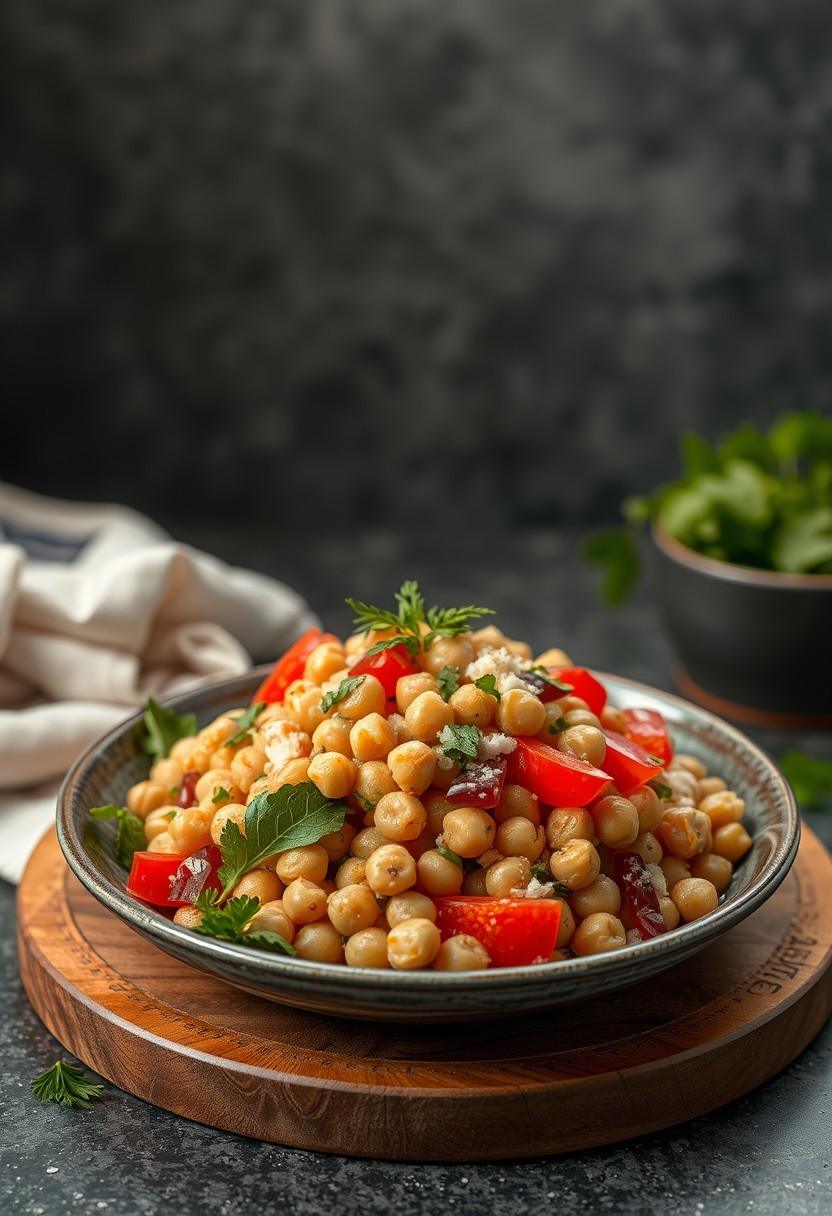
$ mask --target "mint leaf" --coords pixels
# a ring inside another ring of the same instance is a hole
[[[600,567],[602,573],[601,590],[604,601],[611,606],[618,606],[629,598],[638,580],[640,569],[640,560],[632,530],[627,527],[596,534],[589,538],[584,547],[584,556],[590,562]]]
[[[798,513],[783,522],[774,539],[772,549],[772,560],[776,569],[791,573],[806,573],[828,566],[832,561],[832,505]]]
[[[221,903],[246,871],[258,865],[272,854],[315,843],[322,837],[340,829],[346,817],[346,805],[326,798],[311,781],[292,786],[287,785],[274,792],[262,792],[247,805],[245,821],[246,831],[245,837],[233,820],[227,820],[219,840],[223,863],[218,872],[223,888]]]
[[[168,756],[170,749],[175,742],[182,738],[194,735],[197,729],[197,716],[193,713],[179,715],[172,709],[160,705],[150,696],[143,717],[146,734],[142,748],[157,761]]]
[[[454,666],[446,666],[440,670],[436,678],[437,682],[438,690],[444,701],[448,702],[452,694],[458,690],[460,673],[458,667]]]
[[[832,807],[832,763],[812,757],[796,749],[791,749],[780,758],[780,767],[793,789],[798,802],[807,808],[828,806]]]
[[[322,699],[321,704],[321,710],[325,713],[335,705],[345,699],[353,691],[363,683],[366,677],[363,674],[356,677],[348,677],[340,681],[337,689],[327,692]]]
[[[502,698],[497,686],[496,675],[489,673],[475,680],[475,686],[493,697],[498,701]]]
[[[439,734],[438,739],[443,750],[448,757],[463,764],[468,760],[476,758],[478,745],[481,737],[479,729],[473,725],[461,725],[451,724],[443,727]]]
[[[32,1091],[39,1101],[50,1101],[70,1107],[89,1110],[92,1100],[100,1099],[104,1085],[94,1082],[82,1068],[62,1060],[57,1060],[53,1066],[30,1083]]]
[[[88,812],[93,818],[101,820],[117,820],[114,851],[117,861],[126,869],[130,868],[134,852],[143,850],[147,843],[142,820],[125,808],[111,804],[90,808]]]
[[[266,706],[266,702],[257,702],[249,707],[234,720],[234,732],[224,741],[224,746],[237,746],[243,743],[246,738],[250,736],[256,719]]]

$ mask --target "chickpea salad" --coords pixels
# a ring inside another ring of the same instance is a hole
[[[115,820],[114,849],[129,873],[127,891],[198,934],[309,960],[353,967],[457,971],[545,963],[608,952],[662,934],[712,913],[751,843],[741,798],[694,756],[677,754],[663,716],[651,709],[613,707],[599,678],[556,648],[539,654],[482,620],[491,610],[475,605],[449,609],[427,608],[415,581],[403,584],[391,610],[350,599],[356,630],[346,641],[312,628],[279,659],[248,705],[230,710],[199,730],[195,718],[149,702],[144,718],[150,775],[128,790],[125,806],[91,807],[93,818]]]

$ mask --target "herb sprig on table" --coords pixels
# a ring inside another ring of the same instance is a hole
[[[103,1090],[103,1085],[94,1082],[82,1068],[59,1059],[52,1067],[31,1082],[31,1089],[37,1099],[44,1102],[49,1101],[70,1107],[89,1110],[92,1101],[100,1098]]]
[[[832,417],[813,410],[783,414],[766,433],[745,423],[712,446],[695,433],[686,433],[681,440],[682,476],[645,497],[627,499],[621,508],[628,526],[589,538],[584,555],[603,570],[602,591],[607,603],[618,604],[630,595],[641,572],[635,530],[646,521],[654,521],[662,530],[691,549],[713,559],[791,574],[832,573]]]
[[[394,629],[392,636],[377,643],[368,650],[367,654],[372,655],[401,644],[413,655],[428,648],[436,637],[455,637],[469,629],[473,621],[494,613],[492,609],[476,605],[469,605],[457,608],[427,608],[417,582],[407,579],[396,594],[396,611],[384,609],[350,597],[345,601],[355,614],[354,623],[357,630],[364,633]]]

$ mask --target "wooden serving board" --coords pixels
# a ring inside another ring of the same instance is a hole
[[[21,977],[33,1006],[49,1030],[80,1059],[124,1089],[158,1106],[215,1127],[289,1146],[391,1160],[473,1160],[566,1152],[634,1137],[694,1118],[742,1095],[782,1069],[813,1039],[832,1010],[832,862],[818,839],[805,829],[799,856],[787,880],[763,908],[695,958],[627,990],[577,1006],[509,1021],[457,1026],[416,1026],[350,1022],[283,1008],[225,985],[170,958],[132,932],[91,897],[66,870],[53,832],[40,841],[19,889],[19,944]]]

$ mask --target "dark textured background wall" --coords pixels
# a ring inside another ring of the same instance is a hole
[[[4,431],[0,475],[52,493],[126,500],[171,524],[192,514],[225,521],[281,513],[335,529],[359,519],[396,526],[447,514],[493,522],[593,520],[611,515],[617,497],[672,471],[674,436],[689,423],[711,434],[745,416],[767,421],[780,407],[832,401],[832,223],[832,14],[827,0],[302,0],[5,0],[0,15],[0,101],[7,116],[2,157],[0,299]]]

